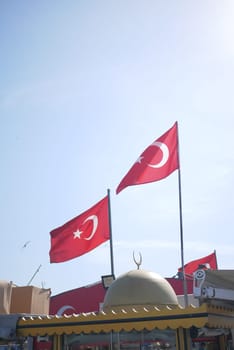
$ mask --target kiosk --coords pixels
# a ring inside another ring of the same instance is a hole
[[[166,279],[153,272],[137,269],[128,272],[114,280],[107,291],[103,303],[99,312],[77,314],[60,316],[56,315],[37,316],[29,315],[21,316],[18,320],[16,330],[17,337],[28,343],[30,339],[34,339],[33,349],[64,350],[164,350],[168,349],[177,350],[198,350],[202,349],[211,350],[228,350],[233,348],[232,338],[232,331],[234,327],[234,301],[231,297],[227,299],[219,297],[217,300],[213,294],[211,299],[207,296],[199,295],[199,287],[202,291],[201,275],[197,273],[198,280],[195,275],[194,283],[196,288],[197,300],[196,306],[192,304],[185,307],[180,304],[173,289]],[[234,284],[230,283],[225,285],[234,290]],[[215,290],[214,281],[210,276],[211,270],[209,276]],[[234,276],[234,271],[231,271],[228,277]],[[206,278],[206,271],[202,277],[204,282]],[[209,282],[203,284],[208,288]]]

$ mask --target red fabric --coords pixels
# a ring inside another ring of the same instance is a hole
[[[177,121],[173,126],[173,127],[156,140],[143,152],[129,171],[122,180],[118,186],[116,190],[117,194],[125,188],[129,186],[143,184],[152,182],[160,180],[170,175],[174,171],[179,168],[178,151]]]
[[[170,284],[174,290],[177,296],[178,295],[184,295],[184,281],[182,279],[176,278],[166,278],[166,279]],[[188,294],[193,294],[193,280],[186,279],[187,291]]]
[[[57,295],[50,297],[50,315],[54,315],[56,314],[61,315],[68,314],[66,315],[92,312],[98,312],[100,309],[100,305],[103,301],[105,296],[106,291],[103,286],[101,282],[99,282],[94,284],[82,287],[67,291]]]
[[[217,268],[217,261],[216,254],[215,252],[211,254],[202,258],[195,260],[192,261],[184,265],[185,274],[188,275],[192,275],[194,272],[200,268],[200,265],[205,265],[201,268],[205,269],[207,268],[216,270]],[[182,272],[182,267],[177,270],[180,272]]]
[[[34,347],[32,347],[36,350],[48,350],[52,349],[52,342],[50,341],[35,341],[34,343]]]
[[[108,203],[108,197],[106,196],[94,206],[80,215],[74,218],[62,226],[50,232],[51,237],[50,262],[53,263],[57,263],[67,261],[82,255],[92,250],[110,238],[109,226]]]

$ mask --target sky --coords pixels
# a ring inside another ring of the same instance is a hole
[[[0,5],[0,140],[1,176],[0,186],[1,252],[0,258],[1,274],[0,279],[10,281],[19,286],[30,284],[51,289],[53,295],[97,282],[103,276],[111,273],[109,240],[92,251],[68,262],[49,264],[50,232],[91,207],[110,192],[114,267],[115,277],[137,268],[132,256],[142,256],[142,269],[153,271],[164,277],[173,277],[181,265],[181,247],[178,190],[178,170],[165,179],[148,184],[128,187],[116,196],[115,191],[120,181],[145,149],[178,121],[182,204],[184,257],[185,263],[216,251],[219,269],[234,269],[234,237],[233,232],[234,214],[234,109],[233,96],[234,74],[234,4],[232,0],[167,1],[163,0],[92,0],[11,1],[1,0]]]

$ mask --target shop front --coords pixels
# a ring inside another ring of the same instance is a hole
[[[23,316],[18,320],[16,332],[18,338],[27,340],[31,339],[38,340],[32,349],[41,350],[153,350],[163,350],[167,349],[178,350],[229,350],[233,349],[232,336],[232,329],[234,329],[234,307],[232,302],[204,302],[198,306],[190,305],[186,307],[181,306],[173,290],[167,281],[156,274],[140,270],[135,270],[121,276],[112,283],[106,294],[101,311],[97,312],[58,316]],[[46,337],[46,342],[38,341],[39,337]]]
[[[231,329],[234,328],[234,310],[211,306],[204,304],[200,307],[195,307],[167,309],[162,310],[134,309],[117,313],[84,314],[71,316],[51,317],[21,317],[17,326],[17,333],[18,337],[26,339],[30,337],[37,339],[42,336],[46,337],[46,341],[37,342],[37,349],[78,350],[109,350],[113,349],[132,350],[174,349],[183,350],[194,349],[199,350],[203,347],[208,350],[227,350],[232,348],[232,344]],[[204,336],[203,332],[204,328],[211,335]]]

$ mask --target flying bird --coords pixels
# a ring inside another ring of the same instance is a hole
[[[27,241],[27,243],[26,241],[22,247],[22,249],[27,247],[27,245],[32,241]]]

